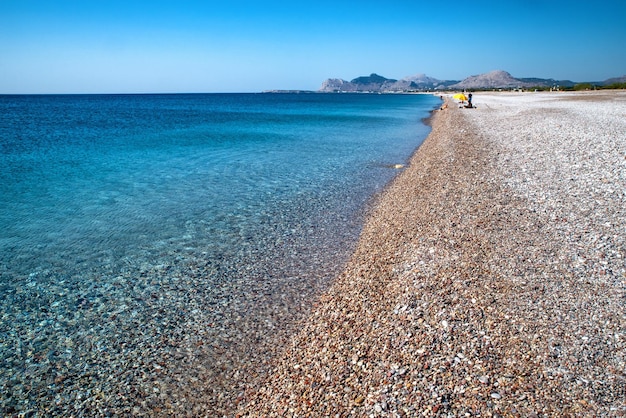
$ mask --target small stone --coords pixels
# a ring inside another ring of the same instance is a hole
[[[354,401],[356,405],[362,405],[365,399],[362,395],[360,395],[356,397]]]
[[[496,399],[496,400],[501,399],[501,395],[499,393],[495,392],[493,393],[491,393],[491,398]]]

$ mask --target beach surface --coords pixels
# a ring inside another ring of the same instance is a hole
[[[626,416],[626,92],[607,91],[571,93],[474,93],[475,109],[459,108],[457,102],[448,97],[448,108],[433,113],[431,134],[414,155],[410,163],[378,199],[365,226],[358,247],[344,272],[317,302],[311,314],[279,356],[272,373],[239,398],[239,416],[371,416],[375,417],[428,416]]]

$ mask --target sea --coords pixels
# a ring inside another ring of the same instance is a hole
[[[93,416],[227,413],[246,384],[260,376],[320,295],[344,267],[356,245],[370,203],[399,172],[431,130],[424,121],[440,103],[439,97],[425,94],[363,94],[263,93],[253,94],[39,95],[0,96],[0,411],[3,416]]]

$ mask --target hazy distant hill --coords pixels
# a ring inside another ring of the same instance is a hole
[[[336,78],[325,80],[318,91],[323,92],[398,92],[417,91],[482,89],[504,89],[546,87],[562,87],[569,88],[578,84],[569,80],[561,80],[537,78],[516,78],[506,71],[497,70],[483,74],[471,76],[461,81],[449,80],[440,80],[421,74],[406,77],[400,80],[389,79],[374,73],[367,76],[358,77],[350,81]],[[590,84],[601,85],[608,85],[626,82],[626,76],[609,79],[603,82],[593,82]]]
[[[573,87],[576,83],[572,81],[568,80],[543,79],[540,78],[520,78],[518,79],[531,87]]]
[[[411,82],[420,90],[432,90],[443,89],[447,88],[451,85],[457,83],[457,80],[441,80],[428,76],[424,74],[416,74],[416,75],[405,77],[400,81],[407,81]]]
[[[626,75],[624,75],[620,77],[610,78],[601,83],[603,84],[601,85],[609,85],[613,84],[626,83]]]
[[[560,80],[536,78],[516,78],[506,71],[498,70],[479,75],[471,76],[456,84],[451,86],[451,88],[458,89],[474,89],[523,88],[560,86],[561,87],[573,87],[575,83],[568,80]]]

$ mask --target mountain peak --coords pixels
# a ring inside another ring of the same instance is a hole
[[[352,80],[351,83],[360,84],[381,84],[387,82],[394,82],[398,80],[388,79],[375,73],[372,73],[368,76],[364,76],[358,77]]]
[[[478,88],[514,88],[524,86],[523,82],[511,76],[511,74],[502,70],[496,70],[483,74],[471,76],[456,84],[451,86],[453,88],[461,88],[465,89]]]
[[[483,75],[487,76],[498,77],[502,77],[513,78],[511,74],[509,72],[502,70],[493,70]]]

